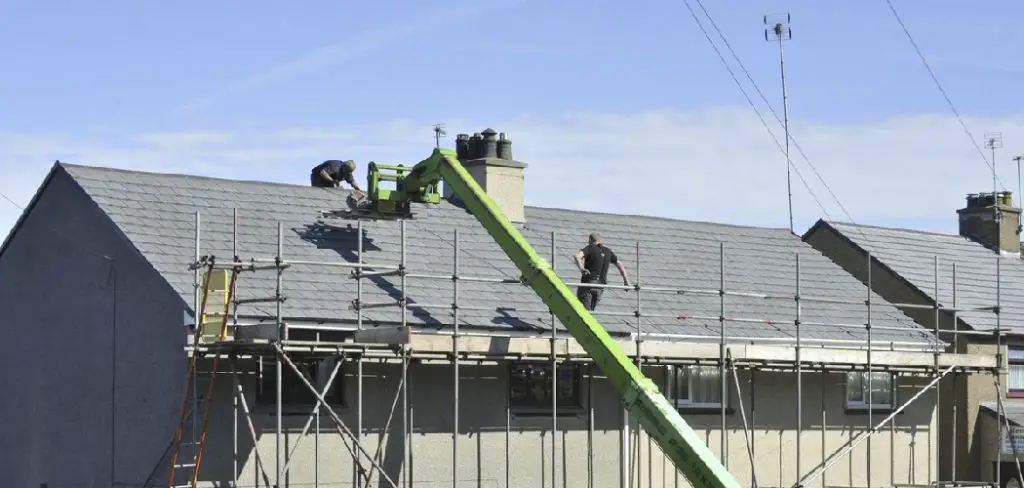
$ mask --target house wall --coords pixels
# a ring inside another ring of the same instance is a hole
[[[178,393],[183,376],[181,301],[138,255],[106,217],[65,173],[58,171],[0,258],[0,308],[7,349],[0,357],[0,385],[5,393],[0,413],[9,422],[0,441],[0,468],[5,486],[34,487],[46,482],[50,487],[85,487],[138,486],[164,451],[174,427]]]
[[[401,403],[392,411],[402,372],[397,364],[364,364],[363,397],[363,446],[370,452],[384,451],[382,464],[399,486],[406,474],[410,483],[426,487],[450,486],[452,478],[452,367],[448,365],[411,365],[409,369],[409,404],[412,410],[411,465],[403,472]],[[461,366],[458,483],[459,487],[551,487],[551,416],[521,417],[513,413],[507,439],[508,472],[506,468],[506,423],[507,367],[503,365]],[[934,394],[927,392],[896,418],[895,423],[860,445],[809,486],[868,486],[867,455],[871,453],[871,486],[890,486],[895,483],[927,483],[935,474],[934,431]],[[583,379],[583,408],[558,419],[555,476],[559,487],[620,487],[621,401],[605,378]],[[739,372],[743,403],[753,435],[756,474],[760,487],[791,486],[796,482],[795,373]],[[844,374],[804,373],[803,380],[802,472],[808,473],[859,434],[887,416],[877,411],[870,423],[866,414],[846,414]],[[300,443],[285,487],[318,481],[321,486],[350,486],[353,478],[351,456],[338,435],[329,416],[320,417],[319,446],[314,441],[313,429]],[[232,380],[218,380],[217,403],[201,479],[211,483],[229,483],[236,469],[232,464]],[[635,487],[689,486],[645,435],[631,442],[630,464],[635,470]],[[735,391],[731,393],[734,412],[727,416],[727,466],[742,486],[751,486],[751,468]],[[252,417],[258,436],[259,453],[273,484],[277,419],[272,405],[258,406]],[[251,486],[257,482],[256,457],[243,415],[238,415],[239,483]],[[718,413],[698,414],[684,412],[684,417],[719,458],[720,454],[720,417]],[[337,409],[348,428],[355,429],[357,412],[355,366],[349,363],[343,380],[349,405]],[[305,414],[283,417],[282,456],[294,446],[307,419]],[[928,380],[903,376],[897,380],[898,398],[907,399]],[[253,407],[254,377],[242,378],[248,405]],[[588,444],[588,388],[592,401],[594,429]],[[664,381],[663,369],[653,368],[645,372],[657,381]],[[394,413],[390,431],[383,430],[389,415]],[[375,473],[372,485],[386,486]]]
[[[979,467],[981,440],[974,438],[977,431],[975,424],[980,402],[995,401],[995,390],[992,376],[988,374],[950,374],[941,382],[940,395],[939,423],[942,427],[940,434],[939,454],[942,480],[981,481],[992,480],[984,475]],[[867,255],[830,229],[823,227],[808,235],[804,240],[863,282],[867,283]],[[904,303],[929,304],[929,300],[877,261],[873,261],[871,271],[872,289],[891,303]],[[995,355],[995,346],[979,344],[975,335],[939,334],[942,340],[955,345],[955,352]],[[903,308],[903,312],[924,328],[935,329],[935,314],[933,310]],[[952,315],[943,313],[939,317],[939,330],[955,330]],[[917,283],[920,287],[934,286],[934,283]],[[1006,384],[1006,376],[1002,375],[1002,384]],[[949,423],[943,419],[956,419]],[[950,285],[939,283],[940,287]]]

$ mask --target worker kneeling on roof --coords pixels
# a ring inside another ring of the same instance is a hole
[[[311,172],[311,186],[316,187],[338,187],[342,181],[346,182],[355,190],[362,191],[356,183],[354,177],[354,173],[356,166],[355,162],[351,160],[327,160],[313,168]]]
[[[589,241],[587,246],[576,252],[574,259],[576,265],[581,273],[580,284],[592,283],[607,284],[607,274],[610,264],[615,264],[622,278],[624,286],[629,286],[629,282],[624,264],[618,260],[617,256],[612,250],[601,243],[600,233],[594,232],[589,235]],[[595,310],[604,288],[580,286],[577,292],[577,298],[581,301],[585,308],[591,311]]]

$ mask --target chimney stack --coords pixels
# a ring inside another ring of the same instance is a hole
[[[989,193],[968,194],[966,198],[966,206],[958,210],[959,220],[959,234],[992,250],[1004,254],[1020,256],[1021,248],[1020,238],[1021,226],[1021,209],[1014,207],[1011,192],[1001,192],[995,193]]]
[[[525,223],[524,176],[526,164],[512,159],[512,142],[504,132],[499,133],[489,128],[471,136],[465,133],[456,135],[456,153],[461,163],[512,223]],[[448,186],[444,184],[443,195],[447,200],[455,198]]]

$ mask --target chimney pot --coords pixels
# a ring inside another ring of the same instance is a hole
[[[480,133],[474,133],[470,138],[468,146],[468,158],[472,160],[473,159],[479,159],[483,151],[482,144],[483,146],[483,139]]]
[[[506,133],[502,132],[497,143],[497,158],[505,160],[512,160],[512,146],[511,148],[512,141],[508,139]]]
[[[486,158],[497,158],[497,132],[489,128],[482,131],[483,138],[482,153],[479,157]]]
[[[457,135],[456,140],[456,149],[457,157],[460,161],[465,160],[469,158],[469,134],[462,133]]]

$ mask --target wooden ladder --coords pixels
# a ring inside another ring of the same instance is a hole
[[[174,439],[167,488],[196,488],[207,435],[213,396],[220,358],[221,354],[215,354],[210,374],[200,374],[198,368],[199,346],[203,338],[211,335],[222,341],[226,338],[228,320],[231,305],[236,286],[238,270],[232,269],[228,280],[227,270],[215,270],[214,261],[211,257],[205,262],[206,274],[203,281],[201,307],[196,316],[191,355],[187,376],[186,388],[183,395],[179,423]],[[223,310],[208,314],[207,308],[210,303],[211,290],[217,295],[223,295]],[[219,316],[219,329],[216,334],[209,334],[205,327],[210,316]],[[179,474],[190,473],[188,484],[175,484]],[[191,429],[192,434],[190,442],[183,442],[184,432]],[[202,420],[201,425],[195,424],[201,406]],[[214,280],[215,274],[220,274],[221,281]],[[187,449],[188,453],[183,453],[183,448]]]

